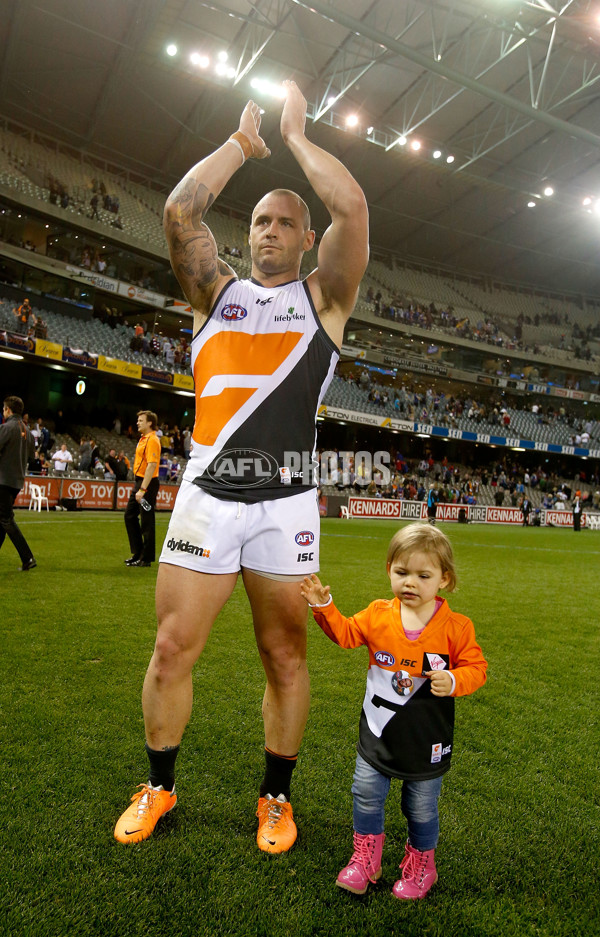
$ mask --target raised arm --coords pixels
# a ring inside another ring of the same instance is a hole
[[[238,131],[213,153],[201,161],[188,172],[167,199],[164,212],[164,227],[173,270],[188,300],[196,312],[205,315],[209,312],[213,297],[227,280],[235,277],[235,271],[219,258],[213,234],[203,220],[208,210],[227,183],[248,157],[263,158],[270,156],[270,152],[259,134],[261,117],[259,106],[250,100],[242,113]]]
[[[309,286],[318,312],[324,319],[324,324],[331,336],[340,344],[344,325],[353,310],[358,294],[358,288],[368,262],[368,211],[365,196],[360,186],[339,160],[307,139],[305,135],[306,101],[295,82],[288,80],[285,84],[287,94],[281,118],[281,131],[283,139],[305,174],[315,193],[324,204],[331,217],[331,223],[321,240],[318,251],[318,268],[309,278]]]

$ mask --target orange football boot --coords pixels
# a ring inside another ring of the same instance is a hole
[[[267,793],[266,797],[259,798],[257,814],[259,825],[257,836],[257,843],[260,850],[270,853],[279,853],[288,851],[294,843],[297,837],[297,829],[293,817],[292,806],[281,793],[276,799]]]
[[[126,844],[139,842],[149,837],[153,831],[159,819],[176,805],[178,799],[174,788],[172,792],[165,791],[162,786],[155,788],[148,784],[139,784],[141,790],[135,793],[131,799],[132,803],[117,821],[114,832],[115,838],[121,843]]]

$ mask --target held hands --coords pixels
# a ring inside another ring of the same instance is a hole
[[[449,672],[444,670],[440,671],[435,670],[426,672],[422,674],[430,679],[430,684],[431,692],[434,696],[441,697],[449,696],[452,691],[453,682]]]
[[[243,133],[252,147],[250,156],[254,158],[261,159],[269,157],[271,152],[260,135],[261,115],[260,107],[250,99],[246,105],[240,119],[239,132]]]
[[[309,576],[305,577],[300,585],[300,590],[301,594],[306,600],[309,605],[324,605],[328,603],[330,595],[330,586],[323,586],[319,579],[314,573]]]

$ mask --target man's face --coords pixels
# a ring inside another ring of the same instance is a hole
[[[314,232],[306,229],[304,211],[300,203],[292,196],[270,193],[260,201],[253,212],[249,240],[253,264],[260,272],[269,275],[291,272],[295,278],[298,274],[303,253],[311,248],[314,242]]]
[[[137,421],[137,427],[139,432],[143,434],[149,433],[151,429],[151,425],[145,414],[139,414]]]

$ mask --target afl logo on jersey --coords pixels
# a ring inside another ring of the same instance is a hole
[[[236,304],[229,304],[224,306],[221,312],[222,319],[226,321],[239,321],[245,318],[248,314],[246,309],[240,305]]]
[[[390,652],[384,651],[377,651],[374,656],[377,663],[381,664],[385,666],[392,666],[395,664],[395,660],[394,656]]]
[[[313,543],[315,538],[313,532],[306,530],[297,533],[295,537],[295,541],[298,545],[303,546],[308,546]]]

